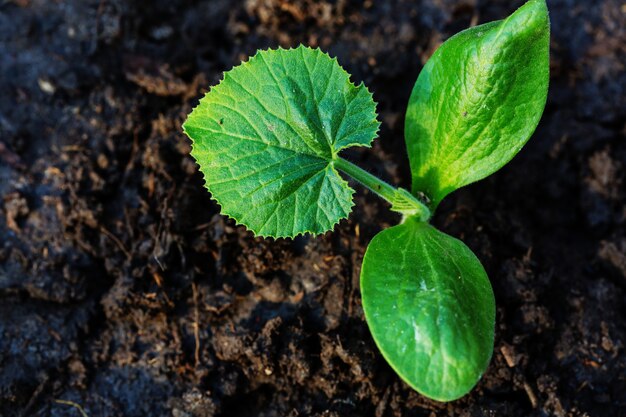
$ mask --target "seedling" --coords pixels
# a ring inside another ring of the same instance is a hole
[[[534,132],[545,106],[549,79],[549,18],[545,0],[530,0],[507,19],[468,29],[447,40],[432,56],[417,79],[407,108],[405,134],[412,175],[412,192],[389,185],[340,156],[341,151],[352,146],[370,146],[380,125],[372,95],[363,84],[356,86],[350,82],[350,75],[323,51],[306,47],[261,51],[242,64],[225,73],[223,80],[201,99],[182,127],[193,143],[192,153],[205,177],[206,186],[226,214],[259,236],[278,238],[325,233],[350,215],[353,191],[339,172],[351,177],[390,203],[392,210],[402,214],[402,223],[379,233],[369,244],[361,270],[361,291],[365,317],[378,348],[394,370],[415,390],[435,400],[446,401],[457,399],[471,390],[488,366],[494,346],[495,300],[487,274],[477,258],[464,243],[437,230],[427,222],[442,199],[452,191],[491,175],[514,157]]]

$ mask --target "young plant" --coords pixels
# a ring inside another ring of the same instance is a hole
[[[476,257],[464,243],[437,230],[427,222],[441,200],[452,191],[488,176],[510,161],[528,140],[539,122],[546,101],[549,77],[549,19],[545,0],[530,0],[507,19],[471,28],[450,38],[433,55],[419,75],[407,108],[405,134],[412,175],[412,192],[389,185],[339,156],[341,151],[352,146],[370,146],[379,128],[374,100],[364,85],[352,85],[349,74],[324,52],[304,47],[263,51],[224,74],[224,79],[201,99],[182,127],[193,143],[192,153],[206,179],[206,186],[226,214],[259,236],[279,238],[328,232],[351,212],[353,191],[339,172],[345,173],[390,203],[392,210],[402,214],[402,223],[379,233],[368,245],[361,271],[361,291],[365,317],[379,350],[399,376],[421,394],[440,401],[455,400],[471,390],[488,366],[494,345],[495,299],[486,272]]]

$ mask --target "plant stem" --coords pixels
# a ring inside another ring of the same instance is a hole
[[[338,156],[334,161],[334,166],[357,181],[380,197],[389,202],[392,206],[391,210],[401,213],[406,217],[415,217],[422,221],[429,221],[431,214],[429,208],[406,190],[402,188],[396,188],[378,178],[352,163]]]
[[[335,167],[352,177],[366,187],[387,201],[392,203],[395,195],[396,189],[394,187],[352,163],[340,157],[334,161]]]

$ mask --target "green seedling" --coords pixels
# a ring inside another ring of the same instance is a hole
[[[545,105],[549,79],[549,18],[545,0],[530,0],[507,19],[471,28],[450,38],[433,55],[418,77],[407,108],[405,135],[412,174],[412,192],[393,187],[341,157],[341,151],[352,146],[370,146],[380,127],[373,97],[363,84],[356,86],[350,82],[350,75],[325,53],[305,47],[262,51],[225,74],[223,80],[201,99],[182,127],[193,143],[192,156],[197,160],[213,198],[221,205],[222,212],[260,236],[276,238],[325,233],[348,216],[353,205],[353,191],[340,172],[356,180],[391,204],[391,210],[402,214],[402,223],[379,233],[368,245],[361,271],[361,292],[365,316],[375,342],[387,361],[406,383],[425,396],[441,401],[454,400],[469,392],[486,370],[493,351],[496,304],[489,280],[479,260],[464,243],[435,229],[428,221],[441,200],[452,191],[491,175],[512,159],[529,139],[539,121]]]

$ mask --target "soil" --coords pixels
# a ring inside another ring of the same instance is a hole
[[[498,306],[495,348],[492,363],[478,386],[466,398],[447,404],[430,401],[414,392],[397,377],[378,352],[364,322],[358,283],[361,260],[368,242],[378,231],[399,221],[385,203],[358,187],[355,212],[330,234],[277,241],[258,239],[223,217],[205,189],[179,125],[201,95],[229,69],[260,48],[305,44],[322,47],[375,93],[383,126],[373,150],[353,150],[347,157],[396,185],[411,185],[403,137],[404,112],[411,88],[424,62],[445,39],[468,26],[502,18],[521,4],[520,0],[402,0],[386,1],[180,0],[4,0],[0,7],[0,416],[204,416],[365,416],[369,417],[414,416],[626,416],[626,8],[620,0],[548,0],[552,22],[552,77],[548,105],[535,136],[512,163],[492,177],[456,192],[442,204],[433,223],[466,242],[483,262],[493,284]]]

